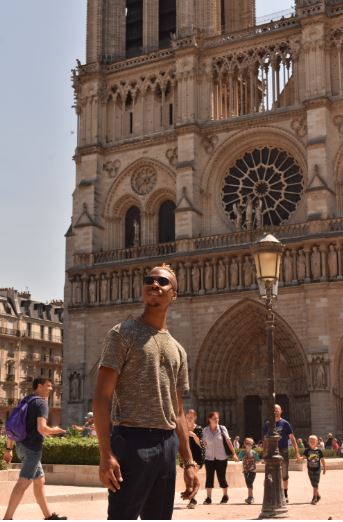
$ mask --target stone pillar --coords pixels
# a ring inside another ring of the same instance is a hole
[[[103,0],[88,0],[87,5],[87,26],[86,49],[86,62],[96,62],[101,54],[102,36],[102,21],[103,23],[102,14],[102,6]]]
[[[195,4],[194,0],[176,0],[177,26],[177,37],[182,38],[193,34],[195,26]]]
[[[255,0],[242,0],[239,2],[236,0],[224,0],[223,4],[224,6],[224,14],[223,12],[224,23],[223,32],[227,33],[231,33],[237,31],[243,30],[254,26],[256,22],[256,15]]]
[[[146,54],[154,50],[158,49],[159,45],[159,0],[143,0],[143,49]]]

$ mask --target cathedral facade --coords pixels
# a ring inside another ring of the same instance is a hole
[[[254,0],[88,0],[86,64],[79,63],[73,73],[78,130],[72,223],[66,237],[65,329],[63,410],[64,423],[78,422],[90,407],[103,336],[116,323],[142,312],[141,289],[143,275],[152,267],[165,261],[175,269],[179,284],[178,298],[169,313],[169,328],[188,353],[191,391],[184,403],[197,409],[202,424],[210,410],[219,410],[231,433],[260,438],[262,422],[267,416],[267,366],[264,305],[260,303],[250,246],[264,231],[272,233],[285,244],[275,314],[276,396],[299,436],[328,433],[343,434],[343,83],[343,0],[297,0],[293,15],[257,25]],[[73,393],[72,379],[78,378],[77,396]]]

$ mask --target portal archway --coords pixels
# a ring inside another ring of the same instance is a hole
[[[194,391],[197,401],[199,421],[205,421],[207,411],[216,410],[221,412],[223,420],[234,434],[238,433],[242,436],[258,435],[257,418],[253,434],[246,431],[252,431],[252,423],[247,420],[253,404],[259,405],[261,426],[269,414],[267,406],[267,353],[265,331],[265,306],[253,300],[245,300],[235,305],[220,317],[211,329],[202,345],[195,368]],[[276,313],[276,324],[274,336],[275,354],[276,392],[287,406],[289,418],[296,432],[303,436],[308,435],[311,427],[310,397],[308,387],[308,375],[306,358],[300,342],[291,327]]]

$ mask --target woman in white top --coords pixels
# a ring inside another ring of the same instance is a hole
[[[224,438],[232,454],[235,461],[239,461],[226,428],[227,427],[219,425],[219,412],[211,412],[208,416],[208,426],[203,429],[203,440],[206,446],[205,460],[206,476],[206,482],[205,486],[207,490],[207,497],[204,502],[204,504],[212,504],[212,491],[214,484],[214,474],[216,473],[219,484],[223,491],[223,496],[220,503],[223,504],[227,503],[229,499],[228,494],[228,484],[226,480],[227,456],[224,445]]]

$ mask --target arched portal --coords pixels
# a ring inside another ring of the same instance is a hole
[[[210,330],[201,347],[195,370],[194,392],[197,400],[199,421],[203,423],[209,410],[217,410],[221,412],[223,422],[228,426],[233,434],[261,438],[261,427],[269,414],[267,404],[268,393],[267,386],[267,354],[265,328],[265,309],[263,305],[253,300],[245,300],[235,305],[220,317]],[[276,324],[274,336],[275,356],[276,393],[285,410],[285,416],[289,418],[298,436],[307,436],[311,428],[310,398],[307,381],[307,364],[302,347],[291,327],[276,313]]]

